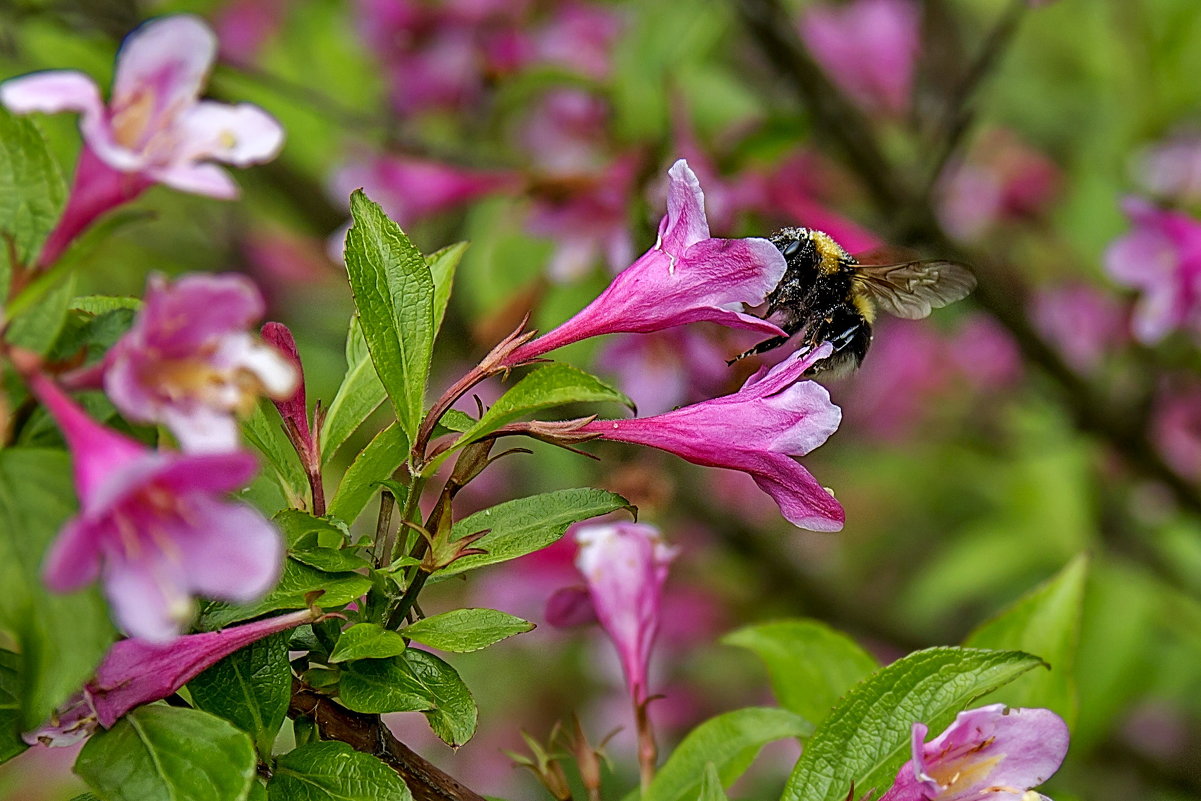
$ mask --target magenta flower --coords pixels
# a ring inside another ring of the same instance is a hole
[[[845,4],[824,3],[806,5],[800,23],[800,32],[804,41],[831,80],[867,109],[878,109],[896,115],[904,112],[909,105],[915,65],[919,50],[920,19],[917,5],[909,0],[853,0]]]
[[[725,363],[727,356],[714,340],[692,328],[681,327],[645,335],[620,335],[611,339],[598,354],[596,363],[601,372],[617,376],[616,384],[632,399],[642,415],[655,415],[686,403],[712,397],[720,392],[730,378],[730,372]]]
[[[284,355],[247,331],[264,313],[262,296],[247,278],[235,274],[184,276],[170,285],[159,275],[150,276],[144,305],[131,328],[105,356],[104,390],[126,418],[140,422],[166,424],[187,452],[230,452],[238,447],[239,435],[236,414],[249,414],[259,395],[287,399],[298,384],[298,370]]]
[[[243,487],[258,469],[254,457],[244,451],[199,456],[154,451],[89,419],[51,380],[36,374],[30,378],[31,387],[59,424],[72,453],[76,488],[82,506],[78,515],[67,523],[51,547],[44,566],[44,580],[53,592],[71,592],[100,578],[118,624],[128,635],[159,643],[173,639],[192,614],[191,596],[197,594],[234,602],[251,602],[273,587],[280,573],[283,550],[280,538],[269,522],[249,506],[223,500],[224,493]]]
[[[1122,304],[1113,296],[1085,283],[1072,283],[1039,291],[1034,300],[1032,320],[1044,337],[1059,348],[1065,359],[1074,369],[1087,373],[1101,363],[1107,355],[1129,340],[1127,316]]]
[[[1105,266],[1112,278],[1119,283],[1141,291],[1142,295],[1135,309],[1132,323],[1135,338],[1148,345],[1157,343],[1173,330],[1187,329],[1194,333],[1201,331],[1201,222],[1183,213],[1161,209],[1139,198],[1129,198],[1122,204],[1134,227],[1132,231],[1111,244],[1105,255]]]
[[[924,723],[914,723],[912,731],[912,759],[901,768],[892,786],[879,801],[1027,801],[1047,798],[1029,791],[1047,780],[1060,766],[1068,750],[1069,734],[1066,724],[1050,710],[1007,708],[1000,703],[960,713],[946,731],[928,743],[923,742],[929,730]]]
[[[791,456],[803,456],[822,444],[838,427],[842,411],[831,403],[827,389],[812,381],[800,381],[803,372],[830,353],[828,344],[810,354],[792,356],[769,370],[764,369],[752,376],[738,392],[654,416],[624,420],[596,420],[581,427],[581,431],[599,434],[602,438],[657,448],[675,454],[693,463],[742,471],[752,476],[758,486],[775,500],[785,518],[798,527],[816,531],[839,531],[846,517],[840,504]]]
[[[89,736],[98,724],[109,729],[124,715],[136,707],[168,697],[205,670],[236,651],[265,637],[316,620],[320,612],[310,609],[299,611],[217,631],[185,635],[162,645],[138,639],[126,639],[112,645],[91,679],[78,694],[69,699],[49,723],[37,730],[23,735],[27,743],[54,747],[70,746]]]
[[[184,191],[226,199],[237,196],[237,185],[213,160],[242,167],[272,159],[282,147],[283,133],[278,123],[258,107],[249,104],[229,105],[197,99],[216,53],[216,38],[203,21],[192,15],[175,15],[150,21],[128,35],[118,55],[111,100],[106,107],[93,80],[76,71],[48,71],[12,79],[0,85],[0,101],[14,113],[79,111],[84,144],[66,210],[42,251],[41,264],[49,264],[99,215],[136,197],[155,182]]]
[[[585,580],[598,619],[617,649],[631,696],[637,706],[643,705],[649,697],[647,678],[651,648],[658,632],[662,587],[676,550],[665,543],[657,529],[649,525],[630,523],[584,525],[575,529],[574,535],[579,548],[575,563]]]
[[[534,41],[535,56],[542,61],[563,66],[595,80],[601,80],[608,76],[612,67],[612,52],[622,29],[622,19],[611,7],[573,2],[566,2],[553,5],[550,19],[539,32]]]
[[[667,215],[661,220],[657,244],[617,276],[594,301],[558,328],[514,351],[506,362],[511,366],[535,358],[570,343],[606,333],[647,333],[691,322],[712,321],[775,336],[781,333],[775,325],[741,311],[742,304],[759,305],[782,278],[786,263],[778,251],[769,241],[759,238],[728,240],[711,238],[704,210],[704,196],[694,173],[682,159],[671,167]]]
[[[1178,133],[1143,150],[1137,157],[1133,172],[1136,180],[1152,195],[1184,204],[1201,203],[1201,134],[1192,131]]]

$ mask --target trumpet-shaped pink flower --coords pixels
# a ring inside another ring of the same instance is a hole
[[[76,71],[48,71],[12,79],[0,85],[0,101],[14,113],[78,111],[85,143],[66,210],[42,251],[41,263],[51,263],[97,216],[132,199],[156,182],[184,191],[226,199],[237,196],[237,186],[215,160],[243,167],[273,159],[283,144],[283,130],[276,121],[258,107],[248,104],[230,105],[197,99],[216,54],[216,38],[204,22],[193,15],[175,15],[150,21],[131,33],[120,48],[110,102],[106,107],[93,80]]]
[[[764,369],[752,376],[738,392],[651,417],[622,420],[596,420],[581,427],[582,431],[595,433],[606,439],[642,445],[668,451],[696,464],[742,471],[752,476],[758,486],[775,500],[785,518],[798,527],[818,531],[840,531],[846,516],[840,504],[791,456],[803,456],[822,444],[838,427],[842,411],[831,402],[827,389],[812,381],[799,380],[811,365],[831,352],[827,344],[810,354],[791,357],[768,371]]]
[[[910,0],[854,0],[845,4],[820,3],[806,6],[800,24],[800,32],[803,39],[830,78],[865,108],[900,114],[907,108],[912,88],[914,69],[919,50],[920,19],[917,5]]]
[[[1201,222],[1183,213],[1161,209],[1146,201],[1130,197],[1122,204],[1134,226],[1132,231],[1111,244],[1105,256],[1106,269],[1116,282],[1140,290],[1142,295],[1135,309],[1132,323],[1134,336],[1143,344],[1155,344],[1175,329],[1187,329],[1194,333],[1201,331]]]
[[[924,742],[928,729],[924,723],[914,723],[912,731],[912,759],[901,768],[892,787],[879,801],[1030,801],[1047,797],[1030,791],[1055,773],[1065,757],[1069,742],[1067,725],[1050,710],[1006,708],[1002,703],[961,712],[949,728],[929,743]]]
[[[105,357],[104,388],[121,413],[132,421],[167,424],[185,450],[195,452],[233,451],[239,444],[236,414],[249,414],[259,395],[287,399],[298,385],[298,370],[279,350],[262,342],[247,329],[264,315],[263,299],[253,284],[243,276],[195,274],[169,284],[160,276],[150,276],[144,305],[131,328]]]
[[[774,336],[782,333],[775,325],[741,311],[743,304],[759,305],[781,280],[786,265],[778,250],[764,238],[726,240],[711,238],[704,210],[704,196],[696,176],[682,159],[669,170],[668,214],[661,220],[657,244],[617,276],[593,302],[557,328],[512,352],[507,362],[512,366],[571,343],[606,333],[648,333],[691,322],[712,321],[736,328],[743,328]]]
[[[617,648],[630,694],[636,705],[641,706],[649,697],[647,678],[651,650],[659,628],[662,588],[676,550],[665,543],[657,529],[649,525],[630,523],[584,525],[575,529],[574,536],[580,548],[574,563],[586,581],[592,605],[601,624]]]
[[[218,631],[185,635],[162,645],[138,639],[126,639],[112,645],[97,669],[93,678],[43,727],[23,736],[30,745],[38,743],[51,747],[69,746],[90,735],[98,724],[109,729],[123,716],[136,707],[168,697],[205,670],[236,651],[265,637],[316,620],[320,612],[311,608]]]
[[[258,469],[254,457],[245,451],[200,456],[154,451],[89,419],[51,380],[37,374],[29,380],[34,391],[58,423],[72,453],[76,488],[81,504],[80,513],[66,524],[50,549],[44,567],[44,579],[53,592],[70,592],[101,578],[118,625],[129,635],[161,643],[175,638],[192,613],[192,594],[248,603],[272,588],[280,573],[283,550],[279,535],[262,515],[248,506],[223,500],[224,493],[243,487]]]

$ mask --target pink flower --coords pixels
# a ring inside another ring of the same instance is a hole
[[[1116,298],[1084,283],[1076,283],[1043,290],[1035,297],[1032,318],[1033,322],[1048,341],[1056,344],[1069,364],[1078,371],[1088,372],[1100,364],[1107,354],[1128,340],[1127,315]]]
[[[1140,290],[1142,295],[1134,311],[1133,332],[1136,339],[1148,345],[1157,343],[1173,330],[1186,328],[1195,333],[1201,330],[1201,222],[1183,213],[1161,209],[1139,198],[1128,198],[1123,205],[1134,226],[1132,231],[1111,244],[1105,255],[1105,266],[1112,278],[1120,284]]]
[[[339,203],[345,203],[354,189],[361,188],[384,209],[388,216],[404,228],[422,219],[459,207],[488,194],[515,187],[519,179],[516,174],[502,171],[473,170],[429,160],[397,155],[373,155],[343,167],[333,178],[333,193]]]
[[[881,247],[884,243],[879,237],[856,223],[830,210],[830,204],[838,202],[837,198],[826,199],[822,196],[828,187],[837,187],[846,183],[836,170],[812,153],[800,152],[768,170],[763,178],[762,198],[758,204],[761,213],[778,219],[787,226],[801,225],[826,232],[852,254]]]
[[[606,439],[653,447],[673,453],[696,464],[745,471],[777,503],[784,517],[798,527],[818,531],[839,531],[846,516],[840,504],[791,456],[803,456],[822,444],[837,428],[841,418],[840,408],[832,404],[825,388],[812,381],[800,381],[803,372],[831,351],[827,344],[811,353],[794,355],[769,370],[764,369],[752,376],[738,392],[655,416],[625,420],[596,420],[581,427],[582,431],[595,433]]]
[[[1201,203],[1201,133],[1195,131],[1179,133],[1142,151],[1136,159],[1134,177],[1150,194],[1177,202],[1190,204]]]
[[[912,88],[914,69],[919,49],[920,18],[917,6],[909,0],[853,0],[840,6],[828,3],[806,5],[800,23],[800,33],[805,43],[831,80],[867,109],[877,108],[897,116],[907,109]]]
[[[258,469],[254,457],[245,452],[193,456],[170,452],[156,452],[89,419],[51,380],[36,374],[30,379],[31,387],[57,421],[73,455],[76,488],[82,511],[66,524],[51,547],[44,566],[45,583],[55,592],[70,592],[101,578],[118,624],[129,635],[160,643],[173,639],[192,614],[191,595],[197,594],[234,602],[251,602],[273,587],[281,571],[282,541],[270,523],[250,507],[221,499],[226,492],[242,488]]]
[[[1201,385],[1174,377],[1163,382],[1158,389],[1154,403],[1152,417],[1152,437],[1165,460],[1179,473],[1194,480],[1201,478]]]
[[[288,0],[229,0],[216,13],[214,24],[217,33],[221,59],[237,64],[253,64],[262,50],[265,43],[275,35],[285,21],[288,9]]]
[[[611,72],[612,52],[622,28],[622,20],[610,7],[573,2],[566,2],[554,5],[551,18],[538,34],[534,47],[537,59],[566,67],[595,80],[603,79]]]
[[[578,526],[573,533],[579,548],[575,563],[586,581],[590,598],[598,619],[618,651],[631,697],[638,707],[649,699],[647,678],[651,649],[658,633],[662,588],[676,550],[666,545],[657,529],[649,525],[630,523]]]
[[[668,196],[668,212],[660,224],[657,244],[612,280],[611,284],[589,305],[553,331],[513,351],[507,363],[515,365],[571,343],[602,334],[627,332],[648,333],[687,323],[709,320],[774,336],[781,333],[775,325],[741,311],[742,304],[759,305],[782,278],[786,263],[777,249],[764,238],[728,240],[710,238],[704,210],[704,196],[696,177],[682,159],[670,169],[671,184]]]
[[[320,448],[310,426],[302,365],[294,337],[286,326],[277,322],[267,322],[261,329],[263,338],[285,356],[299,378],[295,383],[295,389],[290,397],[273,401],[290,439],[307,471],[312,475],[320,476]],[[315,423],[320,427],[320,415]]]
[[[714,396],[730,378],[730,372],[725,363],[726,356],[717,344],[701,333],[689,328],[681,327],[645,335],[619,335],[606,344],[597,356],[597,366],[601,371],[618,376],[617,383],[633,401],[641,414],[652,415],[667,411],[684,403]]]
[[[104,389],[123,415],[133,421],[166,424],[186,451],[198,452],[232,451],[238,447],[239,435],[236,414],[249,414],[260,394],[287,399],[298,384],[298,371],[277,349],[265,344],[246,330],[264,314],[262,298],[250,280],[236,274],[186,276],[169,285],[161,276],[150,276],[144,305],[131,328],[105,356]]]
[[[1028,790],[1043,783],[1057,771],[1068,750],[1069,734],[1066,724],[1049,709],[1009,709],[1000,703],[960,713],[949,728],[929,743],[923,742],[929,730],[924,723],[914,723],[912,731],[912,759],[901,768],[892,786],[879,801],[1024,801],[1047,798]]]
[[[272,159],[282,147],[283,131],[275,120],[253,104],[230,105],[197,99],[215,57],[216,39],[204,22],[192,15],[175,15],[150,21],[130,34],[119,51],[111,100],[106,107],[93,80],[76,71],[49,71],[12,79],[0,85],[0,101],[14,113],[79,111],[84,144],[66,211],[42,252],[41,264],[52,263],[67,245],[99,215],[132,199],[156,182],[184,191],[226,199],[237,197],[237,185],[213,160],[244,167]]]
[[[38,743],[51,747],[68,747],[90,735],[98,724],[109,729],[124,715],[136,707],[168,697],[209,667],[238,650],[262,638],[316,620],[319,614],[313,610],[307,609],[222,630],[181,636],[168,643],[158,644],[137,639],[122,640],[111,646],[92,678],[79,693],[72,697],[47,725],[23,736],[30,745]]]

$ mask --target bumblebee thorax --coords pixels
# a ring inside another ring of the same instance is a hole
[[[819,258],[818,269],[825,274],[833,274],[845,270],[848,265],[855,262],[848,252],[829,235],[822,231],[810,229],[808,233],[813,243]]]

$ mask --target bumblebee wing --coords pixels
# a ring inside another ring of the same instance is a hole
[[[894,316],[906,319],[919,319],[928,316],[933,309],[942,307],[965,297],[976,287],[976,278],[968,268],[959,263],[942,260],[913,260],[888,264],[860,264],[855,269],[854,280],[864,289],[879,308]]]

